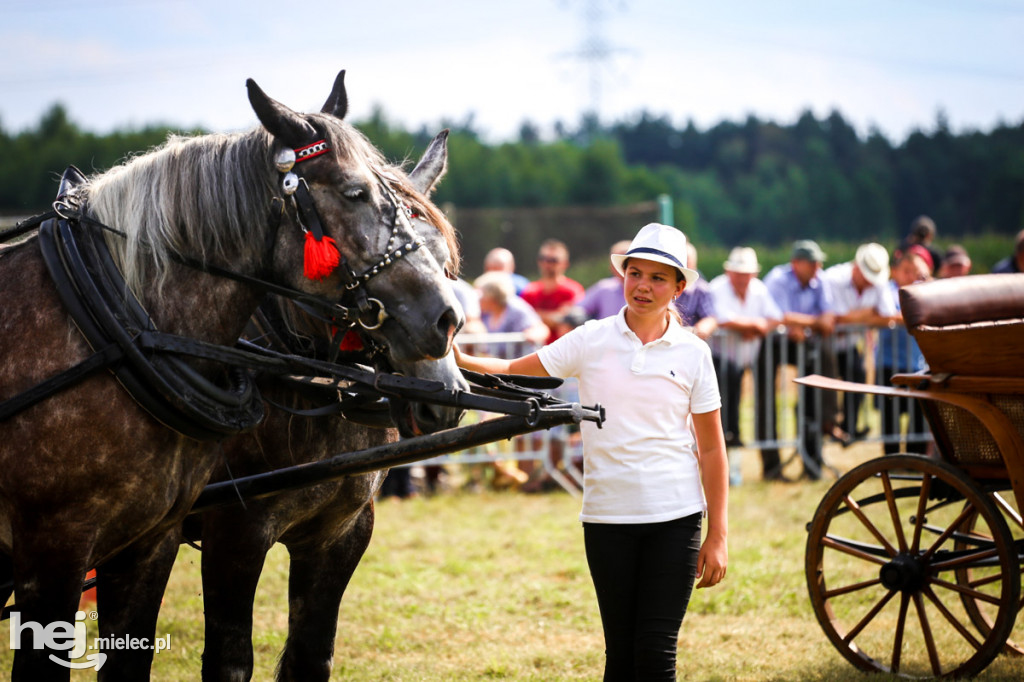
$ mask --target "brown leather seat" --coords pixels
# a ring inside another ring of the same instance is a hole
[[[905,324],[918,343],[932,374],[945,373],[995,377],[1024,377],[1024,274],[1007,275],[975,275],[912,285],[901,289],[900,295]]]

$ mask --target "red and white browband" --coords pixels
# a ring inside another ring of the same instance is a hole
[[[304,161],[326,153],[330,149],[325,140],[320,140],[309,145],[293,150],[295,155],[295,163]]]

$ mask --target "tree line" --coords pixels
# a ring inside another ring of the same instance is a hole
[[[790,126],[749,116],[743,123],[725,121],[701,131],[691,122],[679,128],[668,117],[647,112],[608,125],[586,116],[575,129],[556,124],[554,139],[544,140],[535,125],[524,121],[515,142],[486,143],[470,118],[437,126],[451,128],[449,170],[434,199],[461,208],[583,206],[618,206],[650,201],[663,193],[674,199],[675,224],[702,243],[728,246],[747,243],[779,245],[800,237],[897,242],[917,214],[929,214],[937,223],[942,237],[994,234],[1010,235],[1024,227],[1024,123],[999,125],[991,130],[953,133],[940,113],[931,132],[917,131],[895,144],[875,129],[862,138],[838,111],[820,119],[808,111]],[[43,116],[37,126],[13,135],[0,128],[0,212],[25,214],[42,210],[52,201],[60,171],[70,163],[88,172],[107,168],[128,156],[164,142],[172,127],[154,126],[102,135],[81,130],[58,103]],[[391,123],[380,108],[356,124],[392,161],[415,160],[438,130],[407,130]],[[595,242],[608,245],[622,236],[594,234]]]

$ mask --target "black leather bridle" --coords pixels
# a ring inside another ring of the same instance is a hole
[[[412,211],[398,196],[391,184],[398,181],[379,170],[373,169],[379,188],[393,215],[391,231],[384,253],[360,274],[352,270],[345,255],[341,254],[337,269],[343,285],[354,300],[354,308],[334,304],[334,311],[325,311],[319,306],[321,315],[331,319],[334,324],[346,323],[350,326],[358,325],[369,332],[379,328],[388,317],[384,304],[378,299],[368,296],[364,286],[369,280],[396,262],[422,247],[426,242],[411,223]],[[307,182],[296,170],[297,165],[326,153],[331,149],[325,140],[320,140],[296,149],[285,148],[279,153],[275,162],[280,174],[280,184],[285,197],[284,202],[291,202],[300,229],[313,235],[316,241],[323,240],[325,233]],[[280,294],[297,301],[292,295]]]

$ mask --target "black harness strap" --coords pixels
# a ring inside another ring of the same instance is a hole
[[[46,399],[56,392],[69,388],[81,381],[97,370],[112,365],[123,357],[121,349],[115,344],[110,344],[86,359],[61,373],[50,378],[11,398],[0,403],[0,422]]]
[[[163,424],[189,437],[206,440],[217,439],[253,428],[263,417],[263,403],[246,370],[280,374],[308,373],[336,380],[334,387],[346,394],[339,408],[332,407],[324,413],[365,408],[376,416],[382,411],[371,402],[384,396],[521,416],[532,422],[552,399],[547,394],[492,379],[480,394],[449,389],[441,382],[378,372],[352,365],[345,365],[278,352],[241,339],[235,349],[157,331],[137,300],[130,296],[103,243],[99,230],[79,223],[76,230],[65,220],[49,219],[40,228],[40,248],[61,299],[95,353],[88,359],[1,404],[5,411],[16,412],[106,366],[138,402]],[[224,363],[241,382],[236,387],[220,388],[201,376],[178,356],[186,356]]]
[[[55,211],[50,211],[43,214],[29,218],[17,224],[13,227],[0,231],[0,243],[4,243],[23,235],[36,229],[44,222],[49,219],[59,216]]]
[[[280,307],[268,299],[259,307],[247,326],[244,337],[247,342],[294,355],[343,365],[373,367],[376,373],[392,371],[387,364],[385,354],[368,336],[352,328],[336,327],[330,340],[314,331],[307,335],[292,331],[282,316]],[[292,392],[319,406],[306,408],[285,405],[264,396],[264,400],[274,408],[300,417],[311,418],[340,415],[349,421],[376,428],[394,427],[390,415],[391,408],[389,399],[376,393],[371,387],[352,382],[342,390],[338,379],[325,383],[325,377],[293,375],[276,376],[275,381],[287,386]],[[291,303],[305,314],[325,325],[325,329],[334,326],[335,321],[327,319],[299,303]],[[357,334],[362,345],[358,350],[341,349],[340,345],[346,334]]]
[[[27,220],[1,235],[5,240],[39,227],[39,246],[59,296],[94,353],[83,361],[0,404],[0,415],[6,418],[107,366],[132,397],[160,422],[192,439],[215,440],[254,428],[263,418],[263,402],[253,383],[252,371],[277,375],[309,373],[334,380],[317,386],[321,393],[333,390],[336,396],[330,405],[305,411],[310,417],[341,412],[348,417],[361,413],[377,425],[384,425],[388,397],[522,416],[532,423],[553,400],[549,395],[492,378],[477,394],[446,388],[443,383],[385,373],[305,356],[305,351],[282,353],[242,340],[235,349],[159,332],[140,303],[131,295],[103,240],[102,230],[120,233],[83,214],[76,202],[68,199],[73,176],[55,204],[55,211]],[[382,185],[395,210],[391,239],[381,259],[359,275],[343,263],[342,285],[357,297],[357,308],[348,307],[269,282],[180,256],[176,260],[190,267],[240,282],[295,301],[301,308],[342,329],[357,325],[374,330],[387,315],[379,301],[367,297],[361,286],[380,271],[425,244],[401,213],[401,206],[382,177]],[[199,374],[183,357],[201,358],[225,365],[230,384],[224,388]],[[410,241],[399,244],[400,225],[406,225]],[[281,220],[283,201],[273,205],[274,220]],[[367,314],[376,312],[375,319],[366,321]]]
[[[163,355],[147,355],[135,340],[143,333],[156,331],[141,305],[129,293],[106,248],[99,230],[79,223],[76,230],[65,220],[50,220],[40,227],[39,241],[42,255],[61,299],[89,344],[95,350],[115,344],[123,354],[123,361],[111,368],[115,376],[133,398],[157,420],[185,436],[199,440],[215,440],[253,428],[263,419],[263,405],[250,377],[237,368],[228,371],[232,386],[220,387],[202,376],[180,359]]]

